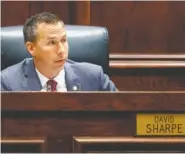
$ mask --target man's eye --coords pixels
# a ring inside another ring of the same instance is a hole
[[[55,41],[52,40],[47,43],[50,45],[56,44],[55,43]]]
[[[60,41],[64,43],[68,40],[66,38],[65,38]]]

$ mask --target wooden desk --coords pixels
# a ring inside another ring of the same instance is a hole
[[[141,113],[185,113],[185,92],[180,91],[164,92],[160,91],[156,92],[148,92],[130,91],[128,92],[119,92],[115,93],[111,92],[100,92],[92,93],[88,92],[72,93],[27,92],[5,92],[1,94],[2,119],[1,123],[2,129],[2,137],[1,141],[2,147],[2,152],[84,152],[150,152],[167,152],[171,151],[176,152],[181,151],[185,152],[185,137],[181,136],[167,137],[149,137],[145,136],[139,137],[136,133],[136,114]]]

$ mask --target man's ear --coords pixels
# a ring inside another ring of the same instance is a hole
[[[33,42],[28,42],[30,41],[26,42],[26,44],[25,44],[28,51],[32,56],[33,57],[35,57],[35,46]]]

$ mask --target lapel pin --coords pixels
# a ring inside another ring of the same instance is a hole
[[[77,86],[73,86],[72,90],[73,89],[75,91],[78,89]]]

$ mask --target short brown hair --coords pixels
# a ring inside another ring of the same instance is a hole
[[[37,24],[43,23],[54,24],[58,24],[56,23],[60,22],[64,25],[63,21],[61,21],[59,17],[56,15],[49,12],[43,12],[38,14],[37,14],[33,16],[32,16],[25,22],[23,30],[24,38],[24,42],[26,43],[28,41],[32,42],[36,41],[36,32]]]

